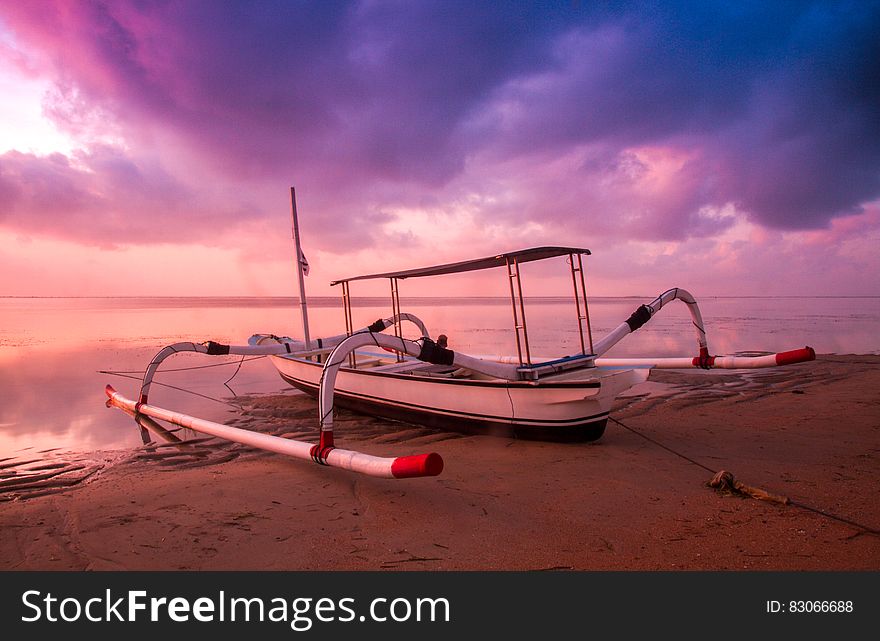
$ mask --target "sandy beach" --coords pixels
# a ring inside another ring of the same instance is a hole
[[[751,373],[655,372],[637,395],[619,399],[603,440],[588,444],[561,444],[441,432],[340,412],[337,427],[338,444],[389,457],[436,450],[446,465],[440,477],[408,480],[374,479],[203,438],[184,446],[161,444],[124,452],[101,452],[53,463],[49,452],[32,461],[0,461],[0,568],[8,570],[217,570],[491,570],[880,570],[880,503],[875,495],[880,464],[880,356],[823,356],[813,363]],[[309,438],[315,435],[315,402],[293,393],[245,398],[246,412],[232,421],[236,425]],[[707,486],[719,470],[730,471],[741,483],[788,499],[788,504],[744,497]]]

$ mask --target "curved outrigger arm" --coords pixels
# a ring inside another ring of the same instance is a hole
[[[700,359],[710,359],[708,345],[702,317],[696,300],[689,292],[681,288],[673,288],[664,292],[648,304],[644,304],[635,310],[631,316],[594,345],[594,352],[597,357],[601,356],[626,336],[640,328],[652,318],[663,306],[672,301],[678,299],[686,304],[690,313],[697,335]]]
[[[334,449],[333,434],[333,416],[335,383],[339,369],[347,360],[349,354],[360,347],[376,346],[402,352],[426,362],[461,367],[496,378],[514,381],[522,379],[521,369],[518,364],[509,364],[477,358],[442,348],[425,336],[418,342],[398,337],[374,333],[355,333],[338,344],[330,354],[325,364],[321,375],[319,389],[319,411],[321,434],[316,457],[321,458]]]
[[[416,315],[404,312],[402,312],[388,318],[378,320],[368,326],[353,331],[351,335],[370,332],[381,332],[395,324],[400,322],[407,321],[415,325],[421,337],[431,337],[423,321]],[[325,349],[334,347],[350,336],[348,333],[344,333],[333,336],[313,340],[320,348]]]
[[[633,314],[594,346],[596,366],[609,367],[645,367],[675,369],[695,367],[706,369],[714,368],[733,369],[749,369],[779,366],[814,360],[816,356],[814,350],[809,347],[773,354],[764,354],[757,356],[713,356],[709,354],[707,338],[700,309],[693,295],[681,288],[673,288],[664,292],[651,302],[636,309]],[[637,330],[647,322],[666,304],[677,299],[687,304],[698,339],[699,355],[695,357],[649,358],[602,358],[602,355],[627,335]]]
[[[153,379],[162,362],[172,355],[181,352],[194,352],[212,355],[230,355],[255,356],[307,353],[294,348],[296,342],[289,338],[273,336],[273,342],[248,345],[227,345],[210,341],[202,343],[180,342],[166,346],[155,355],[148,365],[143,378],[139,396],[139,403],[146,403]],[[416,325],[423,336],[429,336],[423,321],[413,314],[403,313],[391,317],[377,320],[373,324],[355,331],[352,335],[380,332],[398,322],[407,321]],[[331,348],[348,338],[347,333],[315,340],[324,349]]]
[[[153,377],[163,361],[172,354],[188,351],[213,355],[281,355],[285,354],[308,355],[315,352],[301,349],[302,342],[273,336],[272,343],[239,346],[222,344],[211,341],[205,343],[181,342],[163,348],[151,361],[145,373],[138,401],[127,399],[108,385],[104,388],[108,397],[107,405],[117,407],[135,418],[142,429],[147,426],[161,434],[165,430],[151,419],[159,419],[203,433],[266,450],[327,465],[382,478],[406,478],[436,476],[442,472],[444,464],[439,454],[433,452],[392,458],[375,456],[356,451],[325,446],[323,434],[319,444],[284,438],[220,424],[148,404],[148,396]],[[351,335],[340,335],[321,340],[326,349],[354,337],[366,335],[379,338],[381,342],[400,348],[402,339],[377,334],[396,322],[407,321],[415,323],[430,344],[424,323],[414,315],[402,313],[393,317],[379,320]],[[369,343],[378,344],[374,338]]]

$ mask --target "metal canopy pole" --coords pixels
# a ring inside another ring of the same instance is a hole
[[[342,281],[342,292],[344,316],[346,335],[350,336],[353,331],[351,311],[351,303],[349,291],[349,283],[346,281]]]
[[[582,291],[584,306],[585,318],[587,325],[588,336],[590,349],[590,354],[594,353],[593,342],[588,302],[585,286],[585,279],[582,261],[582,255],[578,253],[578,263],[580,275],[581,291]]]

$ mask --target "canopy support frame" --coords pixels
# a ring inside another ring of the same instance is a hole
[[[392,313],[394,320],[394,336],[401,340],[403,337],[402,325],[400,319],[401,310],[400,305],[398,282],[397,278],[393,277],[389,279],[390,281],[391,291]],[[401,362],[404,360],[403,355],[399,351],[395,351],[397,362]]]
[[[579,336],[581,348],[581,353],[585,355],[593,353],[593,342],[587,295],[586,294],[584,271],[583,266],[582,255],[573,253],[569,255],[569,263],[571,272],[578,326]],[[584,324],[586,324],[588,342],[590,351],[586,352],[586,346],[584,332]],[[583,302],[583,314],[581,311],[581,302]],[[577,256],[577,266],[575,266],[575,256]]]
[[[353,327],[351,304],[351,300],[349,284],[347,281],[342,281],[343,310],[345,318],[345,328],[347,337],[353,334]],[[349,366],[354,369],[356,369],[356,362],[354,354],[352,353],[348,355],[349,361]]]
[[[524,302],[523,297],[519,264],[516,258],[506,258],[506,263],[509,283],[518,356],[520,366],[532,365]],[[523,360],[523,348],[525,352],[525,360]],[[513,287],[516,280],[516,288]]]

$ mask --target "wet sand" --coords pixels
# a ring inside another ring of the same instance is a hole
[[[0,569],[64,570],[229,569],[352,570],[570,570],[880,570],[880,502],[875,495],[880,464],[880,356],[822,356],[814,363],[748,373],[654,372],[641,394],[620,399],[602,441],[589,444],[559,444],[442,432],[340,412],[336,425],[338,445],[389,457],[436,450],[447,464],[441,477],[384,481],[200,438],[184,446],[159,444],[127,452],[94,453],[77,457],[41,452],[27,460],[0,460]],[[315,438],[315,402],[300,394],[244,398],[248,410],[230,423],[310,439]],[[706,485],[716,471],[727,470],[743,483],[790,500],[787,504],[744,497]]]

